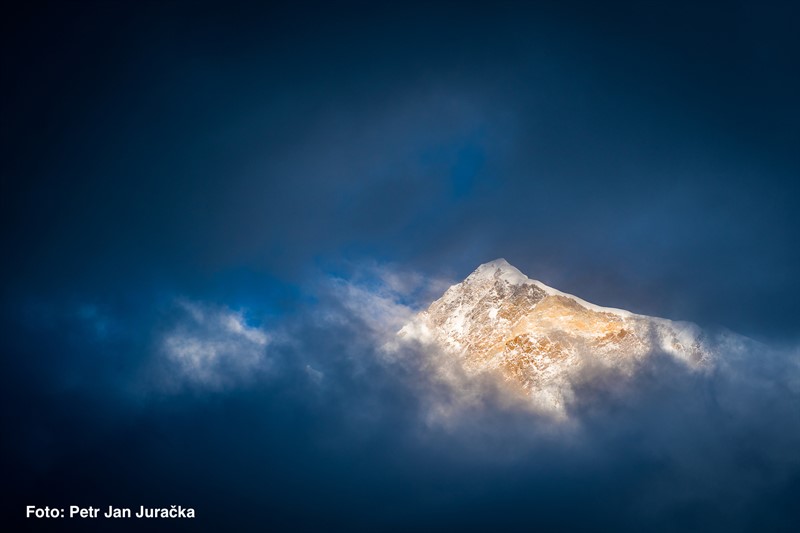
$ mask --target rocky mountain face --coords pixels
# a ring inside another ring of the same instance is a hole
[[[458,357],[467,373],[491,372],[502,377],[509,387],[531,398],[543,407],[559,410],[571,394],[571,377],[588,366],[611,368],[629,375],[643,359],[657,352],[668,353],[692,369],[700,370],[713,365],[713,352],[700,329],[693,324],[634,314],[623,310],[599,307],[530,279],[502,258],[480,266],[462,282],[452,286],[426,310],[419,314],[397,334],[404,340],[412,340],[435,346],[447,357]]]

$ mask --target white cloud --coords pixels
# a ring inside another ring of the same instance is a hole
[[[267,363],[266,350],[271,338],[263,329],[248,325],[242,312],[223,307],[181,300],[176,303],[182,315],[177,324],[164,335],[161,345],[166,358],[177,371],[180,380],[209,388],[217,389],[246,379]]]
[[[428,306],[432,300],[439,297],[449,286],[450,282],[437,278],[428,278],[419,273],[395,268],[387,265],[370,264],[359,266],[349,279],[333,278],[329,280],[328,290],[347,311],[360,320],[368,327],[371,333],[386,340],[390,339],[422,308]]]
[[[373,334],[383,335],[392,335],[398,330],[413,316],[414,312],[410,307],[397,301],[396,295],[383,286],[378,286],[370,288],[345,280],[335,279],[331,283],[334,292],[342,306],[365,324]]]
[[[508,392],[497,377],[489,374],[477,376],[466,372],[460,360],[442,352],[435,344],[423,342],[402,342],[398,334],[402,328],[410,323],[415,315],[446,291],[452,282],[437,278],[429,279],[420,274],[372,264],[357,269],[349,279],[334,278],[329,280],[328,290],[339,306],[338,312],[326,314],[326,320],[344,325],[359,324],[362,340],[367,340],[371,348],[363,351],[353,350],[360,356],[372,356],[389,373],[414,377],[408,385],[412,387],[413,393],[420,403],[424,423],[429,426],[448,427],[490,404],[511,409],[536,409],[534,404]]]

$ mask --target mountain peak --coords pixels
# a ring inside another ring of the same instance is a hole
[[[504,258],[497,258],[496,260],[490,261],[479,266],[478,268],[485,267],[496,267],[500,268],[507,267],[512,267],[508,261]]]
[[[512,284],[518,284],[526,282],[530,279],[518,269],[509,263],[503,258],[499,258],[480,265],[467,279],[477,280],[480,279],[503,279]]]
[[[572,380],[585,366],[614,368],[623,375],[633,375],[635,367],[656,351],[669,354],[693,369],[707,368],[714,357],[697,326],[595,305],[529,278],[501,257],[481,265],[462,282],[453,286],[401,330],[402,337],[433,344],[461,362],[467,373],[493,373],[501,377],[508,387],[534,399],[542,406],[562,411],[571,394]]]

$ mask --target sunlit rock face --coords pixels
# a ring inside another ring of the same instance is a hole
[[[591,367],[611,367],[623,375],[630,375],[640,361],[656,352],[668,353],[692,369],[698,370],[711,367],[713,355],[699,328],[692,324],[634,314],[623,310],[599,307],[530,279],[502,258],[482,265],[462,282],[451,287],[398,333],[401,338],[434,345],[448,357],[458,357],[468,373],[492,372],[502,377],[508,387],[529,397],[545,408],[561,409],[571,393],[571,380],[579,370]]]

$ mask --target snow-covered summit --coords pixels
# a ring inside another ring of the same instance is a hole
[[[469,275],[467,279],[477,280],[486,279],[502,279],[512,284],[520,284],[532,281],[525,275],[515,267],[502,258],[499,258],[480,265],[473,273]]]
[[[503,258],[499,258],[492,261],[482,264],[465,279],[475,281],[480,280],[499,279],[507,282],[511,285],[534,285],[543,290],[549,294],[559,292],[554,289],[537,280],[531,279]]]

